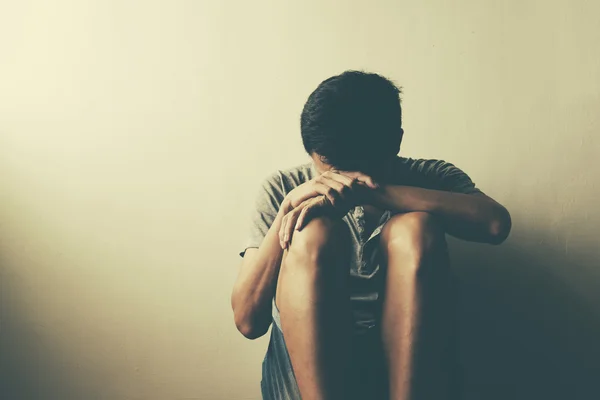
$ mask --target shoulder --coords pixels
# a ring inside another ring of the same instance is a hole
[[[282,178],[293,182],[298,185],[303,183],[309,180],[313,177],[312,163],[308,162],[284,169],[278,170]]]
[[[399,168],[404,170],[427,175],[433,174],[438,175],[458,169],[455,165],[447,161],[440,159],[414,158],[408,157],[402,157],[398,156],[396,162],[396,164]]]
[[[294,188],[309,180],[313,177],[312,163],[304,163],[294,166],[275,170],[266,176],[263,180],[262,185],[264,189],[277,192],[283,195],[290,191]]]
[[[411,175],[446,177],[454,175],[467,175],[462,170],[452,163],[445,160],[426,158],[421,158],[401,157],[399,156],[396,161],[396,171]]]
[[[398,157],[396,163],[395,176],[405,184],[412,186],[416,186],[433,189],[444,190],[466,193],[470,193],[481,192],[475,186],[470,177],[462,170],[452,163],[439,159],[412,158],[402,157]]]

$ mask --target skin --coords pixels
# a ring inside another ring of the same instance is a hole
[[[381,235],[380,247],[387,270],[382,316],[382,338],[388,369],[390,399],[450,399],[458,394],[452,392],[451,369],[452,356],[449,352],[452,346],[454,299],[452,291],[450,267],[444,232],[436,218],[429,213],[411,212],[396,215],[385,225]]]
[[[329,183],[334,180],[345,185],[344,189],[332,184],[330,192],[338,192],[324,196],[330,201],[329,197],[342,196],[343,190],[346,199],[351,198],[351,203],[362,203],[367,212],[373,214],[380,213],[384,210],[391,210],[395,212],[427,212],[437,216],[447,233],[463,240],[493,244],[500,244],[507,238],[511,228],[510,214],[503,206],[485,194],[464,194],[399,185],[384,184],[380,185],[371,178],[363,174],[355,172],[339,171],[321,161],[317,155],[312,155],[313,161],[317,169],[322,175],[314,181]],[[317,213],[320,208],[326,207],[324,199],[317,196],[313,202],[302,204],[295,202],[297,194],[293,190],[289,195],[292,208],[287,218],[298,220],[297,215]],[[297,227],[288,221],[281,229],[281,240],[284,248],[293,235],[292,226],[302,230],[303,224],[301,219]],[[350,187],[344,176],[352,177],[359,176]],[[319,188],[313,192],[323,195],[323,189]],[[304,195],[306,189],[302,189],[298,192]],[[304,196],[297,196],[304,201]]]
[[[348,285],[349,276],[348,271],[350,249],[350,237],[347,227],[340,219],[324,216],[311,219],[303,230],[295,234],[294,241],[285,252],[280,272],[276,297],[276,303],[280,313],[281,325],[299,389],[303,399],[348,399],[350,394],[345,382],[349,372],[345,369],[350,363],[351,320]]]
[[[313,162],[320,176],[292,190],[284,200],[275,221],[258,249],[247,249],[231,297],[236,325],[242,334],[251,339],[262,336],[268,329],[271,319],[271,300],[277,291],[276,302],[280,311],[284,334],[300,391],[305,399],[344,398],[343,366],[350,355],[349,341],[348,298],[343,271],[344,262],[330,254],[344,254],[347,244],[339,230],[341,216],[358,203],[365,208],[367,222],[376,221],[385,209],[395,213],[381,233],[380,245],[388,272],[382,318],[382,340],[387,358],[390,399],[430,398],[444,399],[450,382],[445,354],[451,331],[450,313],[452,306],[445,233],[467,240],[500,245],[510,231],[510,216],[504,207],[486,195],[468,195],[397,185],[387,184],[384,172],[376,183],[371,177],[356,171],[338,171],[313,154]],[[337,293],[337,296],[324,296],[323,293]]]

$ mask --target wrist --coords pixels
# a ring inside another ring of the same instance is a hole
[[[384,187],[380,186],[376,189],[361,185],[358,189],[358,205],[364,205],[377,206],[381,204],[381,199],[383,195],[384,191]]]
[[[380,209],[389,209],[389,202],[387,199],[389,194],[388,189],[388,184],[380,184],[379,188],[373,189],[369,189],[365,195],[363,200],[366,205],[370,205]]]
[[[293,208],[289,196],[286,196],[283,200],[281,204],[279,209],[279,213],[283,215],[287,214]]]

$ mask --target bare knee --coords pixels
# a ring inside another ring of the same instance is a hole
[[[324,216],[311,219],[305,227],[300,231],[294,231],[288,250],[287,259],[302,261],[300,264],[313,265],[330,258],[336,259],[348,251],[349,237],[346,226],[342,220]]]
[[[393,253],[402,254],[403,258],[410,260],[410,264],[421,271],[423,268],[436,264],[426,262],[429,260],[446,253],[446,246],[445,233],[435,216],[424,212],[412,212],[410,213],[394,215],[384,226],[381,233],[380,244],[383,252],[387,255]]]
[[[279,275],[277,287],[277,298],[297,295],[298,291],[286,289],[300,285],[306,290],[315,290],[319,295],[326,294],[331,295],[345,289],[346,279],[349,275],[350,238],[347,226],[341,219],[336,220],[328,217],[313,218],[301,231],[294,231],[288,250],[285,252]],[[285,313],[286,306],[277,301],[277,305],[282,313]],[[307,298],[302,293],[301,298]]]

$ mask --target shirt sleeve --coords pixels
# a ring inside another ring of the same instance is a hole
[[[451,163],[441,160],[417,160],[412,166],[424,179],[426,183],[426,187],[433,189],[466,194],[482,194],[483,192],[478,188],[467,174]]]
[[[281,204],[285,196],[283,190],[281,177],[278,171],[263,180],[255,196],[254,206],[251,212],[249,220],[249,229],[245,241],[242,245],[242,251],[239,252],[240,257],[244,257],[245,252],[249,248],[258,248],[262,242],[276,218]]]

